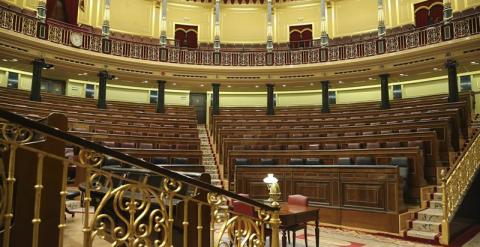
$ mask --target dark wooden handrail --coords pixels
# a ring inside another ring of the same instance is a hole
[[[176,180],[177,181],[196,186],[204,190],[216,193],[260,208],[269,211],[276,211],[278,209],[251,199],[240,196],[234,193],[200,181],[180,174],[164,168],[156,166],[150,163],[131,156],[105,147],[103,146],[53,128],[43,124],[23,117],[0,108],[0,118],[43,134],[49,136],[92,150],[98,153],[104,154],[122,161],[157,173]]]

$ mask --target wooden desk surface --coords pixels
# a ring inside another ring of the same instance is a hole
[[[297,214],[314,211],[319,211],[320,209],[318,208],[307,206],[292,205],[287,203],[281,203],[280,208],[279,215],[282,216],[288,215]]]

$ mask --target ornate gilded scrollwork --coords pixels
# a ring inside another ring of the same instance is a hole
[[[3,221],[6,210],[7,204],[6,206],[7,198],[7,194],[6,192],[7,188],[5,172],[5,168],[3,162],[4,161],[0,159],[0,219],[2,219],[0,222],[0,231],[3,227],[4,221]]]
[[[208,193],[207,200],[210,205],[212,209],[212,214],[214,222],[215,223],[221,223],[227,221],[229,216],[228,211],[226,208],[221,206],[226,206],[227,199],[224,195],[220,195],[212,192],[213,193]]]
[[[264,235],[263,224],[259,224],[258,220],[247,216],[241,215],[235,215],[229,219],[225,223],[221,228],[219,233],[216,237],[216,247],[231,246],[232,242],[234,246],[263,247],[265,243],[264,242],[265,237]],[[226,239],[225,236],[229,236]]]
[[[21,144],[26,143],[32,140],[34,135],[32,130],[22,127],[18,125],[7,123],[3,123],[1,128],[2,134],[2,140],[3,138],[1,145],[2,150],[4,151],[8,149],[8,145],[13,143],[17,144]]]
[[[480,167],[480,137],[477,137],[472,144],[458,164],[445,180],[444,184],[445,188],[446,206],[445,204],[447,216],[445,215],[450,222],[452,218],[459,206],[476,173],[477,173]]]
[[[87,167],[99,167],[102,163],[104,159],[104,155],[91,150],[86,149],[82,149],[79,153],[79,160],[81,164],[86,166]]]
[[[114,189],[105,195],[97,208],[93,217],[91,238],[93,240],[96,236],[112,240],[112,246],[166,246],[169,232],[168,216],[168,212],[164,204],[166,193],[158,191],[154,191],[145,185],[140,184],[125,184]],[[106,205],[111,205],[113,212],[105,211]]]

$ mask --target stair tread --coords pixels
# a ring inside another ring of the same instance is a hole
[[[443,211],[440,209],[429,208],[424,210],[423,210],[418,213],[421,213],[430,215],[443,216]]]
[[[439,234],[440,233],[430,232],[415,230],[412,229],[407,231],[407,236],[420,238],[434,240]]]
[[[427,224],[436,225],[438,226],[442,224],[440,222],[426,221],[420,220],[416,219],[418,220],[414,220],[411,222],[421,224]]]

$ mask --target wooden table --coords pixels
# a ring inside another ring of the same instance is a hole
[[[287,247],[286,238],[286,233],[289,228],[298,224],[306,224],[310,221],[315,221],[315,233],[316,247],[319,247],[319,208],[317,208],[306,206],[290,205],[286,203],[282,203],[279,213],[279,217],[281,221],[280,229],[282,232],[282,247]],[[307,238],[307,236],[304,237]]]

